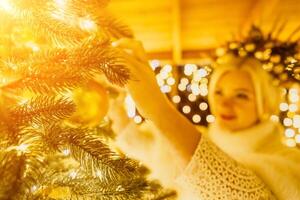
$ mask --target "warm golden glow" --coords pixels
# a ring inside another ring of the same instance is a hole
[[[1,0],[0,3],[0,9],[3,9],[4,11],[11,12],[13,11],[13,8],[9,1],[10,0]]]

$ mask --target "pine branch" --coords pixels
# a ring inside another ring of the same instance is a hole
[[[126,66],[126,62],[110,44],[110,40],[105,40],[100,42],[92,38],[91,40],[88,40],[79,47],[72,55],[70,59],[73,63],[68,64],[72,66],[77,66],[76,68],[89,71],[100,72],[104,73],[108,80],[112,83],[120,85],[124,85],[129,78],[129,72]],[[74,63],[75,60],[78,63]]]
[[[38,97],[31,100],[23,105],[17,107],[11,110],[10,113],[13,123],[17,126],[25,125],[31,123],[39,124],[43,121],[53,122],[58,121],[64,119],[72,114],[75,110],[74,104],[69,101],[65,99],[55,99],[55,97]]]
[[[60,181],[56,182],[55,185],[62,187],[70,187],[71,199],[86,199],[109,200],[138,200],[142,199],[143,192],[147,190],[148,185],[145,179],[138,179],[129,181],[119,182],[108,182],[110,183],[100,181],[98,178],[88,177],[84,174],[80,174],[78,173],[76,178],[69,177]]]
[[[31,0],[20,0],[18,1],[13,1],[12,7],[13,11],[11,13],[15,20],[21,21],[24,26],[30,27],[37,36],[43,35],[46,38],[51,41],[55,44],[59,46],[72,46],[77,44],[83,39],[89,35],[87,32],[79,28],[76,22],[76,15],[70,11],[62,14],[64,15],[60,17],[57,13],[59,9],[54,1],[44,0],[37,1]],[[40,11],[43,10],[43,12]]]
[[[79,162],[86,172],[92,176],[96,176],[101,171],[103,180],[108,182],[111,181],[115,181],[123,179],[133,179],[134,177],[141,176],[143,168],[135,161],[121,156],[114,152],[105,144],[101,140],[98,136],[92,134],[89,130],[85,129],[71,129],[69,128],[62,131],[65,143],[67,145],[71,152],[72,157]]]
[[[2,200],[8,199],[9,196],[15,193],[16,190],[15,186],[20,183],[18,183],[20,176],[21,178],[20,171],[20,164],[22,160],[22,158],[18,157],[16,152],[5,152],[3,149],[0,153],[0,180],[1,178],[0,187],[0,199],[4,199]]]
[[[107,40],[100,42],[93,40],[88,40],[76,49],[67,50],[63,49],[58,49],[38,54],[31,57],[25,61],[20,61],[13,59],[3,62],[2,61],[1,70],[16,74],[20,76],[17,80],[1,87],[0,89],[9,92],[16,92],[21,90],[28,89],[34,92],[44,94],[62,92],[75,87],[81,84],[92,77],[94,73],[104,73],[110,82],[123,86],[129,78],[129,72],[126,67],[126,63],[109,44],[111,43]]]
[[[81,7],[97,9],[106,7],[110,1],[111,0],[88,0],[84,1],[80,0],[72,0],[72,3],[77,6],[83,8]]]
[[[131,29],[125,24],[120,20],[116,18],[107,12],[105,11],[102,12],[98,13],[100,12],[95,13],[95,20],[99,27],[106,31],[107,34],[113,36],[111,37],[120,38],[125,37],[129,38],[133,38],[134,36],[134,35]]]
[[[14,147],[14,146],[0,153],[0,179],[1,177],[0,198],[3,199],[9,199],[9,200],[13,199],[17,200],[22,198],[25,195],[30,192],[32,186],[37,183],[37,177],[40,176],[41,170],[40,170],[43,165],[41,153],[41,146],[33,144],[30,144],[26,153],[24,152],[20,152],[17,148],[18,146]]]

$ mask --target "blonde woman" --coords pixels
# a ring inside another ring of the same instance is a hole
[[[211,200],[219,199],[224,200],[248,199],[255,200],[263,199],[296,200],[300,199],[300,154],[298,150],[285,147],[280,140],[281,127],[269,121],[269,116],[277,112],[278,102],[277,91],[271,84],[271,80],[269,76],[261,67],[259,62],[254,59],[231,56],[224,57],[222,63],[218,64],[211,79],[209,94],[209,100],[213,113],[216,117],[216,121],[209,128],[208,133],[200,132],[183,116],[177,111],[160,91],[156,83],[155,77],[149,66],[142,47],[140,43],[129,39],[123,39],[115,43],[117,47],[122,48],[129,63],[133,79],[128,84],[128,88],[141,113],[155,124],[169,143],[171,149],[175,156],[173,158],[181,168],[178,180],[185,187],[189,188],[196,195],[196,199]]]

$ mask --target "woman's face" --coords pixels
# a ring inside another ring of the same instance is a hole
[[[230,71],[221,76],[221,77],[217,83],[215,91],[213,95],[213,103],[215,108],[213,113],[216,117],[217,123],[222,127],[229,130],[234,131],[240,130],[251,126],[255,124],[258,120],[257,108],[254,87],[250,76],[248,72],[239,70],[233,70],[235,71]]]

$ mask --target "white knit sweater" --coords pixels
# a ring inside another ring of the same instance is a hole
[[[175,174],[182,173],[177,180],[177,187],[181,200],[254,200],[258,199],[265,200],[269,199],[288,200],[300,200],[300,150],[286,147],[280,141],[280,130],[277,125],[270,122],[264,122],[253,127],[242,131],[232,133],[221,129],[215,124],[211,125],[208,132],[202,131],[203,136],[188,166],[183,170],[177,165],[176,160],[169,160],[176,157],[166,148],[165,141],[159,137],[157,131],[153,125],[143,127],[143,130],[139,130],[135,125],[130,125],[119,138],[118,142],[122,148],[126,152],[131,156],[143,161],[154,171],[154,178],[160,178],[168,187],[174,178]]]
[[[195,153],[188,166],[180,179],[182,184],[189,185],[192,190],[198,199],[209,200],[213,200],[217,199],[224,200],[233,200],[237,199],[248,200],[273,199],[284,200],[300,200],[300,151],[298,150],[289,148],[280,143],[279,127],[271,122],[264,122],[243,131],[233,132],[225,131],[218,127],[216,123],[211,126],[207,135],[203,136]]]

